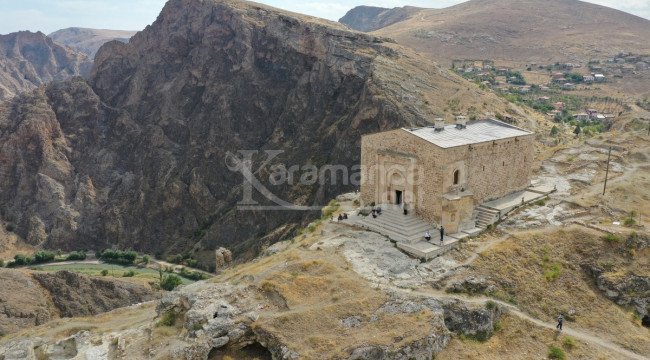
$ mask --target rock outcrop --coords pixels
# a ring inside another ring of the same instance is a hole
[[[432,104],[445,104],[447,90],[468,98],[467,106],[501,102],[435,65],[380,38],[350,31],[340,24],[284,12],[249,2],[208,0],[170,0],[156,21],[128,42],[109,41],[99,51],[87,82],[77,77],[16,98],[0,114],[0,216],[16,225],[17,234],[40,246],[73,250],[113,248],[175,254],[190,250],[204,263],[214,265],[214,250],[222,246],[230,249],[235,257],[258,256],[263,245],[288,238],[311,217],[321,212],[238,210],[239,202],[269,206],[322,206],[335,195],[353,188],[361,134],[420,124],[444,113]],[[284,167],[300,169],[279,183],[268,178]],[[251,162],[256,183],[246,182],[242,172]],[[239,150],[258,151],[250,159]]]
[[[54,41],[41,32],[34,33],[27,31],[22,31],[0,36],[0,101],[9,99],[19,93],[30,90],[54,80],[61,80],[73,76],[86,76],[89,72],[93,62],[84,54]]]
[[[160,318],[168,314],[182,321],[185,334],[182,344],[176,347],[172,356],[179,359],[196,360],[206,359],[209,353],[215,349],[240,349],[251,344],[258,343],[267,348],[275,359],[294,359],[303,357],[296,349],[296,344],[283,341],[281,336],[272,329],[255,323],[260,317],[258,311],[264,311],[255,304],[256,288],[225,284],[215,285],[197,284],[193,288],[167,294],[158,306],[157,311]],[[352,316],[341,320],[344,328],[360,328],[376,322],[378,317],[387,315],[405,319],[431,313],[432,330],[428,335],[405,346],[397,348],[385,345],[365,346],[350,349],[349,360],[368,359],[430,359],[442,351],[449,341],[452,332],[469,336],[482,341],[490,337],[501,313],[499,306],[488,307],[466,304],[458,300],[440,300],[422,297],[412,297],[397,293],[393,293],[390,300],[382,306],[367,320]]]

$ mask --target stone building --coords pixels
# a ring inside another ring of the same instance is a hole
[[[361,150],[362,175],[361,198],[364,204],[396,204],[402,206],[406,203],[408,209],[429,222],[444,225],[448,234],[474,227],[473,214],[474,208],[482,202],[497,198],[525,188],[529,185],[529,178],[533,154],[534,133],[493,119],[485,119],[467,123],[462,116],[455,124],[447,124],[441,119],[435,119],[435,126],[410,129],[405,128],[363,136]]]

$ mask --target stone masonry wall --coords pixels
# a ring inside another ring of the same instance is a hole
[[[533,157],[533,134],[514,138],[443,149],[401,129],[362,136],[361,155],[362,174],[361,197],[364,204],[381,201],[377,197],[375,166],[380,153],[389,153],[393,156],[416,157],[417,170],[413,176],[416,183],[413,187],[414,191],[411,209],[415,209],[418,215],[431,222],[440,222],[442,214],[442,195],[454,190],[453,175],[455,170],[460,170],[459,183],[455,188],[469,190],[474,194],[474,205],[486,200],[497,198],[524,188],[528,185]]]

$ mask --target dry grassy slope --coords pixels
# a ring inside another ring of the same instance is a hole
[[[524,63],[534,61],[545,63],[560,61],[585,61],[592,57],[600,58],[626,51],[645,53],[650,52],[650,21],[616,10],[575,0],[551,0],[547,1],[525,0],[472,0],[458,5],[442,9],[425,9],[405,20],[375,31],[375,34],[394,38],[397,42],[415,49],[430,56],[447,67],[453,58],[467,58],[509,60]]]
[[[646,277],[650,276],[650,249],[646,248],[633,256],[629,255],[625,243],[609,245],[602,240],[603,233],[584,229],[579,227],[569,227],[565,229],[553,229],[549,231],[517,235],[481,254],[473,264],[473,270],[468,274],[483,277],[488,276],[497,287],[491,296],[515,303],[518,307],[535,317],[547,322],[552,322],[559,313],[567,314],[571,309],[576,312],[566,323],[567,327],[592,333],[641,354],[650,354],[650,343],[648,339],[648,329],[641,326],[639,321],[633,318],[631,311],[618,306],[603,296],[602,292],[595,287],[594,280],[585,274],[581,267],[584,262],[604,268],[611,268],[612,274],[633,274]],[[547,280],[546,275],[556,263],[560,265],[559,276],[556,280]]]

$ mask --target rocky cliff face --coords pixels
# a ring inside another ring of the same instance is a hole
[[[5,100],[21,92],[26,91],[55,80],[60,80],[72,76],[79,75],[84,76],[88,74],[92,65],[88,57],[81,53],[58,43],[49,38],[41,32],[33,33],[26,31],[23,31],[0,36],[0,100]]]
[[[359,146],[361,134],[425,123],[442,112],[432,105],[445,103],[448,90],[468,97],[467,106],[499,102],[437,66],[379,38],[348,31],[340,24],[283,12],[247,2],[227,1],[171,0],[153,24],[126,43],[115,41],[105,44],[96,55],[95,64],[87,83],[79,78],[52,84],[42,91],[21,96],[1,112],[0,183],[1,216],[17,225],[15,230],[31,243],[58,248],[131,248],[150,252],[177,253],[194,248],[207,264],[214,262],[214,249],[221,245],[233,250],[235,256],[257,256],[261,244],[287,237],[314,212],[296,211],[237,210],[236,204],[244,200],[275,206],[282,201],[302,206],[321,206],[337,194],[356,187],[349,181],[360,156]],[[254,177],[278,199],[270,200],[256,188],[247,188],[236,164],[247,164],[239,150],[259,150],[252,158]],[[269,176],[279,164],[298,167],[293,179],[271,185]],[[311,181],[305,166],[321,170],[328,164],[343,166],[349,174],[325,172],[321,180]],[[282,151],[271,163],[261,167],[268,151]]]
[[[99,29],[73,27],[64,29],[53,32],[47,36],[64,45],[82,52],[91,58],[93,58],[100,47],[106,42],[115,40],[123,42],[128,42],[130,38],[137,32],[135,31]]]

